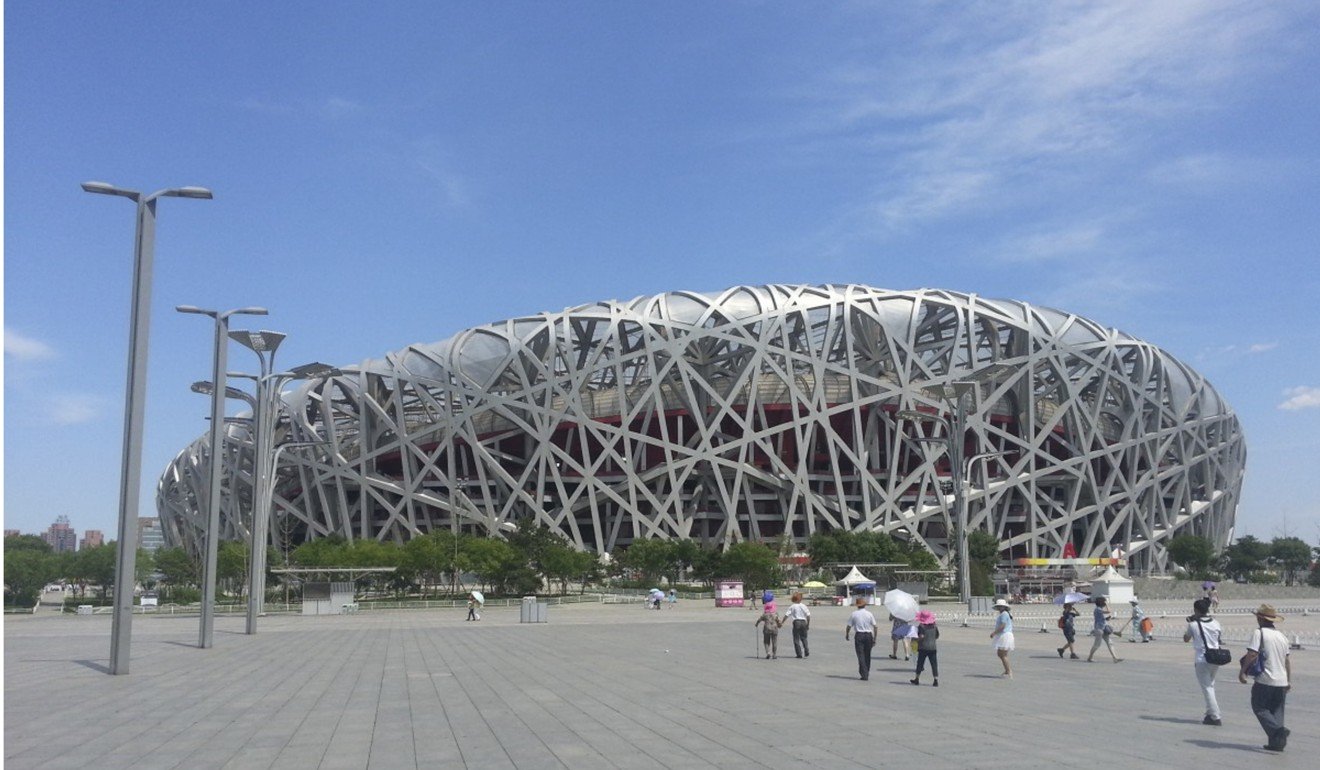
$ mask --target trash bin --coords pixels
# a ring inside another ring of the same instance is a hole
[[[543,623],[547,622],[547,603],[542,602],[538,602],[536,596],[523,596],[520,608],[520,623]]]

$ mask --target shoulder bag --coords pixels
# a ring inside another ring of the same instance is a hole
[[[1230,650],[1223,647],[1209,648],[1206,636],[1200,619],[1198,618],[1196,621],[1202,639],[1204,651],[1204,658],[1207,663],[1211,665],[1220,666],[1230,663],[1232,659]]]

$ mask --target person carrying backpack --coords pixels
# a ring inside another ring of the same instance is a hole
[[[1066,649],[1069,653],[1070,659],[1079,659],[1074,648],[1076,633],[1074,620],[1081,614],[1074,607],[1073,603],[1065,603],[1061,617],[1058,620],[1058,627],[1062,630],[1065,640],[1065,645],[1056,650],[1061,659]]]

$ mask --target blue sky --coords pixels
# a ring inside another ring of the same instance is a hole
[[[78,528],[115,532],[134,219],[128,201],[83,193],[78,183],[94,179],[145,191],[191,184],[214,189],[215,201],[163,200],[159,207],[143,494],[144,514],[154,511],[154,481],[174,454],[205,430],[206,401],[187,386],[209,376],[211,327],[206,319],[172,312],[178,303],[217,308],[266,305],[271,317],[234,325],[287,332],[278,362],[349,364],[510,316],[679,289],[714,290],[738,284],[852,282],[894,289],[937,287],[1061,307],[1159,344],[1208,376],[1244,421],[1250,455],[1237,532],[1320,540],[1320,254],[1320,13],[1311,3],[1136,2],[1105,3],[251,3],[6,3],[4,23],[4,527],[36,532],[63,514]],[[235,346],[230,369],[254,369],[254,356]]]

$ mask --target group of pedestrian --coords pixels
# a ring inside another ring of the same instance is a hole
[[[1284,619],[1271,605],[1262,604],[1253,613],[1258,625],[1247,645],[1247,651],[1239,661],[1238,682],[1252,684],[1250,704],[1253,713],[1266,734],[1267,742],[1262,749],[1280,753],[1285,749],[1290,731],[1284,724],[1285,701],[1291,686],[1291,671],[1288,639],[1275,626]],[[1222,645],[1222,628],[1210,613],[1215,602],[1208,595],[1194,602],[1192,615],[1188,616],[1183,640],[1193,644],[1195,674],[1203,695],[1206,709],[1202,724],[1221,727],[1222,716],[1215,692],[1215,680],[1220,667],[1231,663],[1231,655]]]
[[[1251,709],[1267,735],[1266,751],[1283,752],[1290,732],[1284,725],[1284,707],[1291,679],[1288,639],[1275,626],[1284,619],[1271,605],[1262,604],[1254,613],[1258,625],[1247,646],[1247,653],[1239,660],[1239,682],[1252,684]],[[1219,667],[1232,661],[1222,644],[1222,627],[1211,615],[1212,599],[1208,595],[1195,601],[1182,639],[1193,644],[1195,673],[1205,701],[1204,725],[1222,726],[1222,716],[1215,693],[1215,679]],[[934,613],[920,609],[911,621],[892,618],[890,659],[897,659],[900,642],[907,661],[909,639],[915,639],[917,658],[915,676],[909,682],[917,686],[928,662],[932,671],[932,686],[939,687],[937,647],[939,632]],[[795,653],[798,658],[809,657],[807,638],[811,614],[798,591],[792,595],[792,602],[783,617],[776,616],[774,598],[768,591],[763,598],[764,609],[755,624],[763,626],[762,637],[767,659],[777,658],[777,629],[791,620]],[[877,622],[864,597],[858,597],[845,627],[844,639],[853,643],[861,681],[869,680],[872,653],[876,642]],[[1003,668],[1002,677],[1013,678],[1009,655],[1015,646],[1011,607],[1006,599],[997,599],[993,606],[997,613],[990,639]],[[1123,661],[1113,651],[1110,637],[1116,634],[1110,623],[1113,615],[1104,596],[1093,599],[1092,646],[1086,662],[1091,662],[1102,644],[1116,664]],[[1074,646],[1076,635],[1075,620],[1080,614],[1073,603],[1066,603],[1059,621],[1066,643],[1055,650],[1062,659],[1066,651],[1071,659],[1079,659]],[[1134,626],[1146,642],[1151,632],[1149,625],[1142,629],[1141,620],[1150,620],[1140,611],[1137,599],[1132,600]]]
[[[779,617],[773,593],[767,590],[762,597],[763,611],[754,624],[762,627],[762,639],[766,659],[777,658],[777,640],[779,628],[790,622],[796,658],[809,657],[808,635],[811,614],[809,609],[803,602],[803,594],[795,591],[791,596],[791,603],[783,615]]]
[[[910,684],[919,685],[921,675],[929,662],[933,679],[932,685],[938,687],[938,670],[937,643],[939,632],[934,613],[921,609],[910,622],[894,617],[890,636],[895,641],[889,658],[897,659],[898,644],[903,644],[904,660],[908,660],[908,646],[910,638],[916,640],[917,661],[915,675]],[[856,609],[852,612],[845,627],[845,641],[852,640],[858,664],[859,678],[864,681],[869,680],[872,653],[875,643],[877,624],[874,615],[866,609],[867,601],[865,597],[858,597],[855,602]]]

